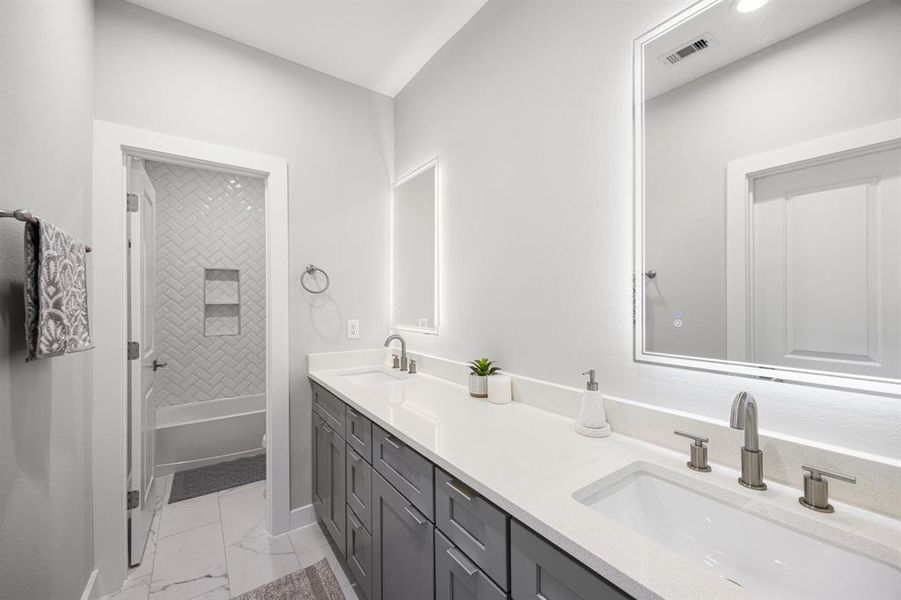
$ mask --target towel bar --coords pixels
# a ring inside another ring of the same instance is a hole
[[[10,211],[0,209],[0,218],[14,218],[20,221],[25,222],[37,223],[39,221],[30,213],[32,212],[21,209]],[[89,246],[85,245],[85,252],[91,252],[92,248]]]

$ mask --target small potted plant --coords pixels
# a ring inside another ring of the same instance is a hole
[[[495,374],[500,368],[494,365],[493,362],[485,358],[473,360],[468,364],[471,371],[469,378],[469,392],[472,397],[481,398],[488,398],[488,377]]]

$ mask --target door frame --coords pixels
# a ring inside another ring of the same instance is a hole
[[[98,570],[101,596],[118,589],[127,574],[126,447],[127,341],[126,244],[126,154],[184,165],[242,172],[265,178],[267,376],[266,381],[267,523],[269,532],[275,536],[290,529],[289,432],[289,323],[288,200],[287,161],[283,159],[103,121],[95,120],[92,219],[93,239],[91,295],[92,335],[96,348],[92,356],[93,414],[93,528],[94,562]]]
[[[727,360],[748,363],[754,354],[753,255],[754,223],[751,217],[754,202],[753,189],[755,180],[767,176],[896,146],[901,140],[901,119],[895,119],[731,161],[727,163],[726,192],[727,226],[726,298]],[[845,377],[876,381],[882,379],[850,374]]]

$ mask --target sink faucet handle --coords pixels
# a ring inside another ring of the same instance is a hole
[[[804,495],[799,498],[799,502],[805,507],[819,512],[830,513],[834,512],[834,507],[829,503],[828,488],[828,482],[822,477],[827,477],[840,480],[852,484],[856,484],[856,478],[849,476],[828,471],[819,468],[802,465],[802,469],[810,473],[804,475]]]
[[[695,445],[702,445],[708,443],[709,439],[706,437],[697,436],[680,430],[676,430],[672,433],[679,436],[694,440]]]
[[[711,468],[707,461],[708,450],[705,444],[709,441],[707,437],[696,436],[696,435],[678,430],[674,430],[674,434],[693,440],[693,442],[690,447],[690,461],[686,463],[689,469],[701,472],[710,472]]]
[[[810,477],[815,480],[820,480],[823,476],[835,479],[856,485],[856,477],[845,475],[810,466],[802,465],[802,470],[808,471],[810,473]]]
[[[397,354],[393,354],[393,369],[399,369],[400,367],[400,358]]]
[[[416,360],[412,358],[409,362],[409,366],[408,371],[409,374],[415,374],[417,371]]]

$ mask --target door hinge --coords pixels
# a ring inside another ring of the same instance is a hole
[[[139,358],[140,354],[140,347],[139,342],[133,341],[129,341],[127,344],[127,360],[135,360]]]
[[[139,204],[139,195],[132,193],[126,193],[126,200],[127,212],[138,212]]]
[[[127,493],[127,510],[131,510],[139,508],[139,490],[129,490]]]

